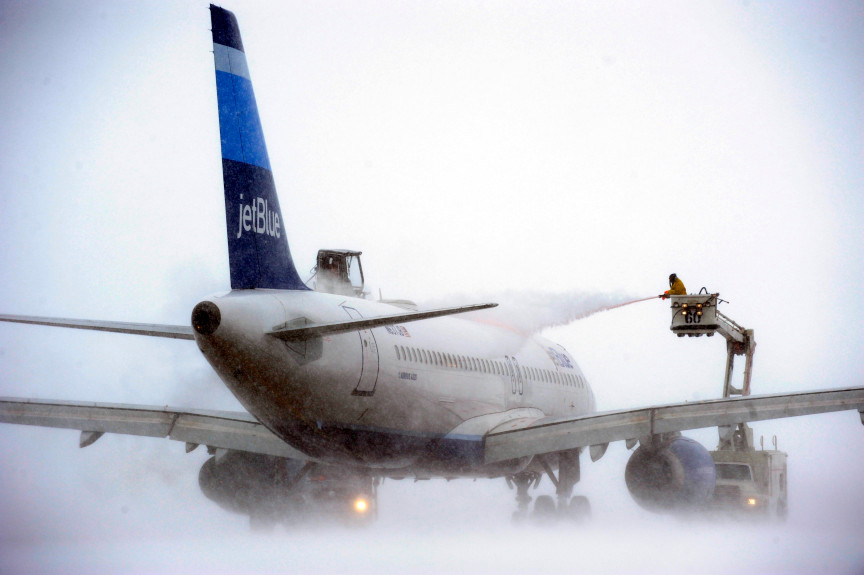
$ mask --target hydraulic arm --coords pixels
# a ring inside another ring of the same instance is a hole
[[[727,316],[718,311],[719,294],[708,294],[704,287],[699,294],[669,296],[672,319],[670,329],[680,337],[686,336],[696,337],[706,335],[710,337],[719,332],[727,341],[727,360],[723,391],[723,398],[734,396],[749,396],[753,357],[756,345],[752,329],[745,329]],[[741,388],[732,387],[731,380],[736,355],[745,355],[745,363],[743,384]]]

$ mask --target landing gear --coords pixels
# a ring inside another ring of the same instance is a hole
[[[542,495],[537,497],[534,506],[532,517],[535,522],[542,523],[553,521],[558,513],[555,502],[551,496],[547,495]]]
[[[591,508],[589,500],[583,496],[574,496],[568,500],[559,500],[556,507],[556,501],[549,495],[542,495],[537,497],[531,517],[534,522],[540,524],[548,524],[559,520],[564,521],[578,523],[590,519],[591,515]]]
[[[570,501],[567,510],[567,515],[569,519],[580,522],[590,519],[592,514],[590,502],[588,498],[584,496],[573,496]]]
[[[511,490],[515,485],[516,493],[517,509],[513,514],[513,520],[517,522],[527,518],[528,512],[528,506],[532,499],[528,494],[528,490],[532,485],[536,488],[542,477],[540,473],[533,471],[523,471],[505,478]]]
[[[580,478],[579,451],[570,451],[552,455],[536,456],[535,461],[550,479],[556,488],[557,503],[550,495],[537,496],[530,519],[540,523],[546,523],[559,519],[574,521],[583,521],[591,516],[591,508],[589,500],[583,496],[572,496],[573,488]],[[520,521],[528,518],[528,507],[532,499],[528,494],[528,489],[533,485],[536,489],[543,475],[537,471],[523,471],[506,478],[509,486],[517,490],[516,499],[518,507],[513,516],[514,521]],[[552,467],[557,457],[557,475]]]

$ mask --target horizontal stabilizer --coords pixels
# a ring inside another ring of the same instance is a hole
[[[400,323],[404,323],[463,313],[496,307],[497,303],[485,303],[465,306],[383,316],[370,318],[352,319],[345,321],[297,326],[295,320],[273,328],[268,334],[283,340],[294,341],[303,341],[323,336],[379,327]]]
[[[90,320],[84,320],[61,318],[53,318],[33,316],[9,315],[0,314],[0,321],[81,329],[169,338],[194,340],[192,326],[178,326]]]

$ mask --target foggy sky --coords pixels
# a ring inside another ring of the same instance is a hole
[[[304,279],[319,248],[361,249],[370,293],[425,302],[453,296],[482,301],[499,294],[547,294],[560,305],[571,293],[647,296],[664,290],[668,273],[677,272],[692,293],[704,285],[731,302],[721,310],[756,333],[755,394],[864,385],[861,279],[864,275],[864,71],[864,11],[856,3],[389,3],[235,2],[223,5],[238,17],[293,256]],[[583,481],[577,489],[591,498],[599,522],[588,531],[510,529],[513,501],[503,481],[384,483],[381,524],[363,533],[316,531],[250,539],[243,519],[223,512],[199,493],[196,472],[207,456],[167,441],[109,436],[79,451],[76,432],[0,425],[0,570],[190,571],[437,571],[654,571],[861,572],[863,431],[857,412],[754,424],[755,434],[789,452],[789,525],[739,528],[684,524],[641,512],[626,494],[622,473],[629,453],[617,443],[598,464],[583,458]],[[0,312],[186,325],[195,302],[229,287],[210,24],[206,2],[0,3]],[[0,326],[0,395],[240,409],[191,343],[8,324]],[[544,331],[572,352],[594,388],[600,410],[719,396],[726,352],[721,338],[678,340],[668,330],[668,311],[661,302],[645,302]],[[716,431],[687,434],[713,448]],[[735,551],[707,560],[718,546]]]

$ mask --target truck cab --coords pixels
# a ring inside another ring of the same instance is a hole
[[[749,446],[742,450],[734,449],[720,449],[710,453],[715,463],[716,481],[711,507],[715,511],[741,517],[758,517],[785,520],[788,510],[787,483],[787,454],[776,449],[776,441],[774,450],[756,450]]]
[[[365,281],[360,257],[363,252],[348,250],[322,249],[317,252],[316,266],[313,270],[313,289],[320,292],[330,293],[362,298],[366,295],[363,290]]]

